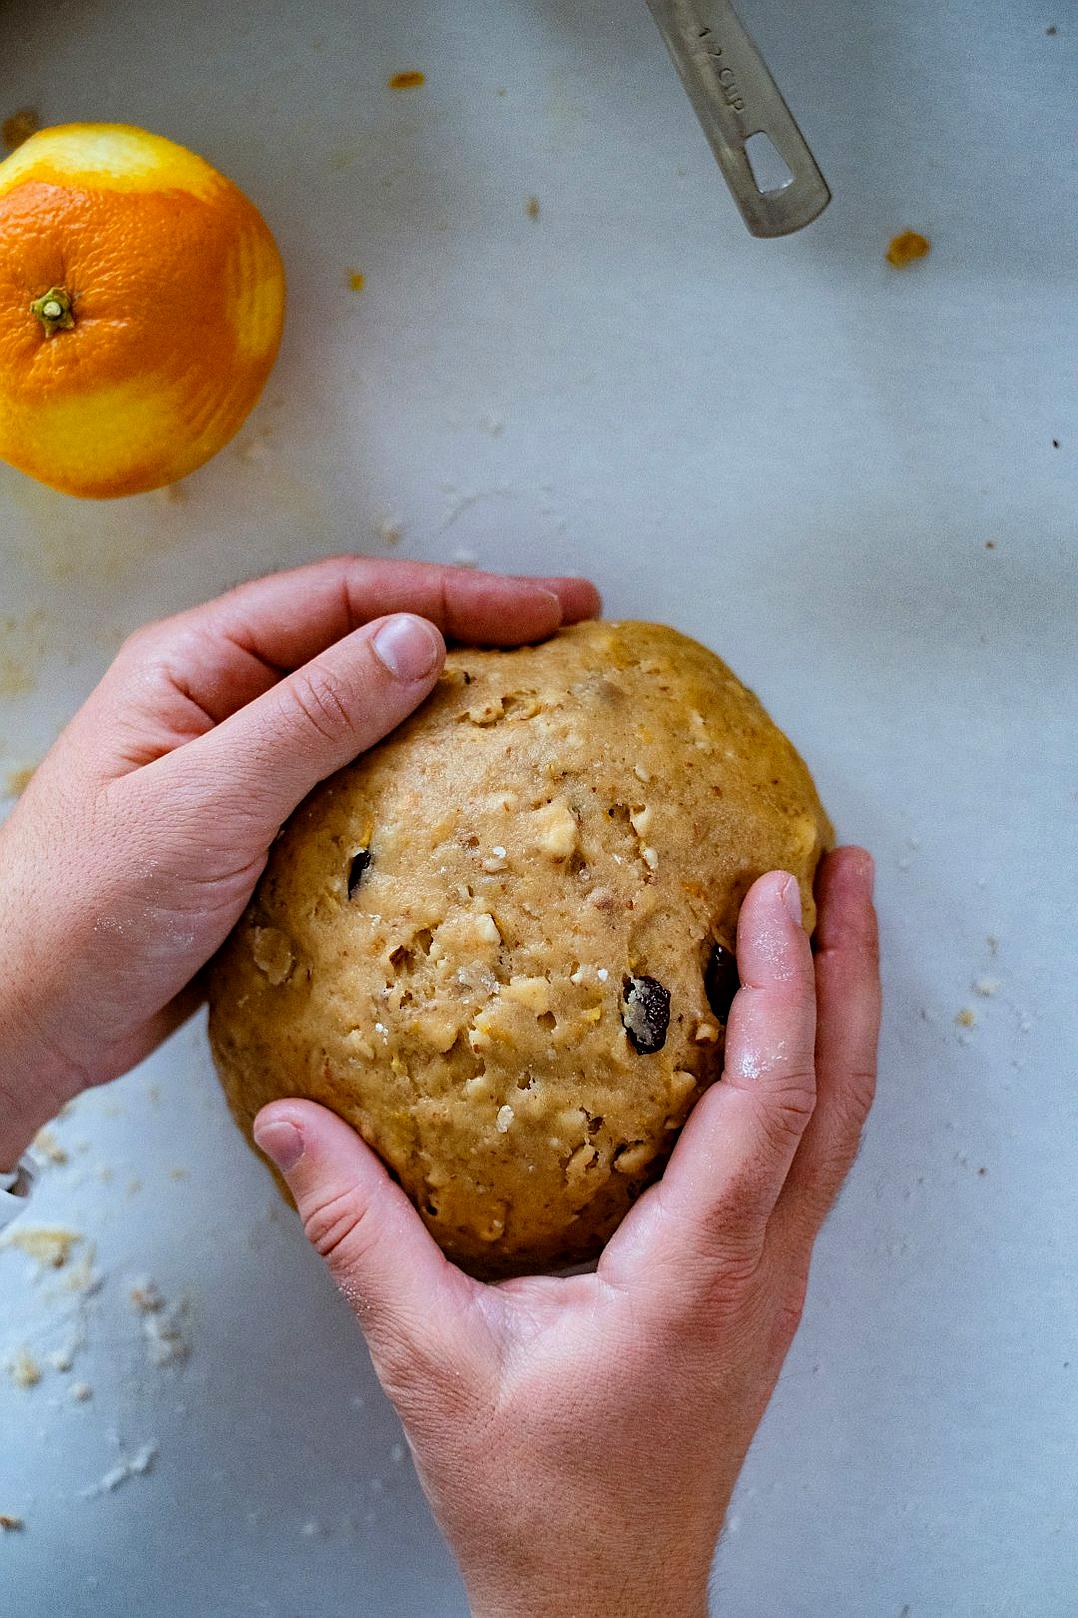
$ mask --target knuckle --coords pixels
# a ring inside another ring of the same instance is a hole
[[[323,664],[315,662],[297,674],[287,686],[288,698],[299,712],[301,719],[325,741],[335,743],[347,738],[354,729],[347,687],[341,679]]]
[[[876,1084],[876,1072],[874,1067],[852,1070],[848,1076],[847,1087],[851,1117],[854,1130],[858,1135],[871,1110],[875,1098]]]
[[[757,1093],[757,1103],[761,1125],[770,1147],[784,1150],[790,1143],[799,1140],[812,1116],[816,1105],[816,1085],[814,1072],[808,1068],[784,1074],[779,1081],[771,1084],[766,1091]]]
[[[353,1248],[358,1234],[362,1229],[369,1211],[369,1205],[363,1203],[355,1188],[348,1187],[314,1203],[304,1214],[304,1230],[308,1240],[321,1257],[332,1265],[339,1258],[346,1243]]]

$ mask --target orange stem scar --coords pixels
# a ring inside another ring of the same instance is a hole
[[[40,321],[44,329],[46,337],[52,337],[60,330],[71,330],[75,324],[73,312],[73,299],[66,289],[61,287],[53,287],[31,303],[30,310]]]

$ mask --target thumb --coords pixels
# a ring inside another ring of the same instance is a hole
[[[289,1100],[263,1107],[254,1124],[254,1141],[282,1174],[294,1199],[308,1239],[321,1256],[364,1330],[379,1375],[391,1397],[404,1403],[418,1382],[428,1392],[460,1373],[462,1362],[475,1348],[465,1334],[465,1315],[480,1286],[447,1260],[429,1234],[404,1191],[390,1177],[384,1165],[348,1124],[329,1110],[309,1101]]]
[[[342,639],[201,736],[161,758],[141,773],[168,774],[176,802],[187,802],[201,817],[209,812],[226,825],[246,825],[262,845],[270,841],[282,823],[317,784],[383,738],[413,712],[432,690],[444,660],[445,644],[437,627],[417,615],[401,613],[374,621]]]

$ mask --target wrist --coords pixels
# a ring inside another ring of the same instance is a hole
[[[507,1568],[493,1576],[466,1580],[472,1618],[709,1618],[708,1591],[709,1565],[692,1576],[667,1576],[658,1556],[646,1576],[629,1567],[606,1579],[597,1581],[588,1570],[573,1566],[570,1560],[551,1580],[537,1582],[528,1573],[514,1579]]]
[[[0,985],[0,1173],[12,1171],[36,1135],[84,1086],[68,1065],[62,1062],[40,1037],[16,1001],[11,984]]]

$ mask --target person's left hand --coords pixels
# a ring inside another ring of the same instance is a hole
[[[199,997],[190,982],[224,940],[244,909],[282,823],[317,783],[393,730],[431,692],[444,658],[443,634],[465,642],[511,645],[537,640],[599,610],[598,592],[582,579],[512,578],[433,566],[342,557],[249,583],[210,603],[136,632],[41,765],[0,834],[0,1171],[10,1168],[35,1131],[80,1089],[117,1077],[147,1055],[193,1008]]]

